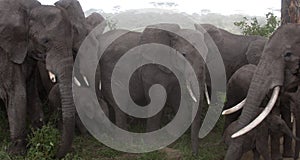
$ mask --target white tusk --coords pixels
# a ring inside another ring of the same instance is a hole
[[[99,83],[99,90],[101,90],[102,86],[101,81]]]
[[[85,82],[87,85],[88,87],[89,85],[89,84],[87,79],[84,75],[83,78]]]
[[[77,78],[75,76],[74,79],[74,83],[78,86],[80,87],[81,85]]]
[[[246,133],[250,131],[258,125],[266,118],[273,108],[277,100],[279,94],[280,88],[279,86],[278,86],[274,88],[271,99],[270,100],[267,105],[258,117],[255,119],[249,124],[245,127],[240,130],[232,135],[231,137],[234,138],[238,137],[245,134]]]
[[[246,99],[245,99],[239,103],[235,106],[233,107],[223,111],[222,114],[222,115],[226,115],[231,114],[238,111],[238,110],[242,109],[246,101]]]
[[[206,99],[209,106],[210,104],[210,99],[207,86],[205,83],[205,91]]]
[[[50,80],[54,83],[56,83],[56,78],[55,74],[54,74],[50,71],[48,72]]]
[[[194,102],[197,102],[197,100],[189,84],[187,84],[187,87],[188,91]],[[187,83],[188,83],[188,82],[187,81]]]

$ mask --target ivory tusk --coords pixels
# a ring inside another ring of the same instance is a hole
[[[273,108],[277,100],[279,94],[280,88],[279,86],[278,86],[274,88],[271,99],[270,100],[267,105],[258,117],[257,117],[249,124],[245,127],[240,130],[232,135],[231,137],[234,138],[238,137],[245,134],[250,131],[258,125],[266,118]]]
[[[89,86],[89,84],[87,79],[84,75],[83,78],[87,86]]]
[[[50,71],[48,71],[49,76],[50,80],[54,83],[56,83],[56,78],[55,74],[54,74]]]
[[[81,85],[77,78],[75,76],[74,79],[74,83],[78,86],[80,87]]]
[[[235,106],[231,108],[227,109],[222,112],[222,115],[226,115],[231,114],[238,111],[238,110],[242,109],[246,101],[246,99],[245,99],[239,103]]]
[[[189,84],[188,83],[187,81],[186,84],[187,82],[187,87],[188,91],[194,102],[197,102],[197,100]]]
[[[205,83],[205,94],[208,105],[210,105],[210,99],[207,86]]]

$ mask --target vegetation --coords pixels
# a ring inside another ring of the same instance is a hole
[[[272,13],[270,12],[266,14],[266,24],[263,25],[259,24],[259,23],[256,17],[249,19],[247,17],[243,17],[243,20],[238,22],[236,22],[233,24],[237,26],[243,31],[241,32],[245,35],[258,35],[266,37],[269,37],[277,28],[280,24],[280,20],[278,20],[277,16],[276,16]]]

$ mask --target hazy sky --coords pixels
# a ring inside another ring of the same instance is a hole
[[[101,9],[106,12],[112,12],[116,11],[115,6],[119,6],[121,11],[131,9],[152,8],[155,6],[151,2],[173,2],[179,5],[171,8],[182,12],[193,13],[200,13],[202,9],[208,9],[213,12],[218,13],[227,14],[242,13],[252,15],[259,15],[264,16],[268,12],[274,10],[279,10],[281,6],[281,0],[79,0],[82,6],[84,11],[88,10],[92,8],[97,9]],[[52,4],[58,0],[38,0],[43,4]],[[274,13],[277,15],[280,15],[280,13],[275,11]]]

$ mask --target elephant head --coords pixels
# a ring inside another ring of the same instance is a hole
[[[268,41],[264,49],[263,53],[256,70],[254,73],[247,95],[245,104],[241,116],[239,117],[238,124],[240,130],[231,137],[235,138],[246,133],[258,125],[270,112],[274,106],[279,93],[280,88],[287,90],[291,88],[296,87],[299,82],[299,75],[300,49],[299,45],[300,41],[300,36],[294,36],[300,34],[300,24],[288,24],[282,26],[278,28]],[[260,105],[262,101],[268,93],[269,91],[273,92],[272,96],[269,102],[265,108],[258,117],[257,112]],[[254,119],[257,115],[257,117],[254,121]]]
[[[31,43],[34,49],[33,52],[33,56],[41,57],[46,62],[46,66],[47,70],[53,74],[52,77],[57,77],[61,98],[62,110],[63,126],[62,139],[59,150],[56,157],[61,157],[65,155],[71,147],[73,137],[74,133],[75,112],[75,108],[72,95],[72,83],[73,59],[73,55],[72,53],[74,44],[73,41],[73,28],[70,20],[65,10],[59,7],[53,6],[40,6],[35,8],[31,11],[30,18],[30,23],[29,30]]]
[[[40,5],[39,1],[33,0],[24,1],[26,0],[19,1],[15,0],[1,0],[0,3],[0,33],[1,31],[0,38],[0,42],[1,40],[0,46],[4,51],[8,53],[10,60],[18,64],[22,64],[24,61],[28,51],[29,40],[28,37],[28,22],[27,20],[31,9],[36,7]]]

